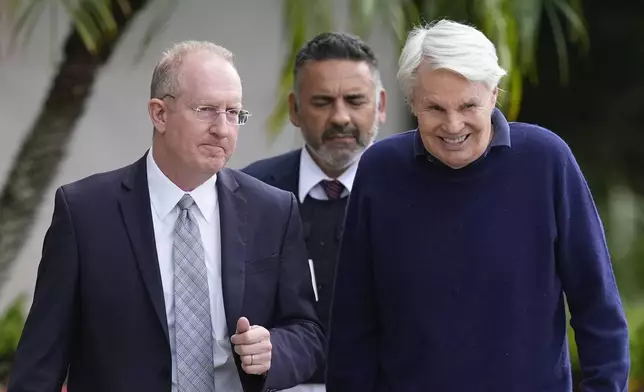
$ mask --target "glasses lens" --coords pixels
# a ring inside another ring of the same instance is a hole
[[[247,122],[250,115],[249,111],[241,110],[238,116],[238,124],[241,125],[245,124]]]

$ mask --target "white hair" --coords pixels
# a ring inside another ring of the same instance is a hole
[[[423,60],[428,62],[433,69],[445,69],[459,74],[472,82],[483,82],[491,89],[497,87],[501,79],[507,72],[498,63],[498,58],[494,44],[481,32],[474,27],[448,20],[441,20],[423,27],[415,27],[409,34],[399,59],[399,68],[397,74],[397,78],[406,99],[409,104],[416,81],[416,75],[418,68]]]
[[[175,44],[164,52],[154,69],[150,89],[150,98],[161,98],[167,94],[176,94],[178,89],[177,71],[182,64],[185,57],[189,54],[201,51],[209,52],[222,58],[234,66],[233,59],[234,55],[231,51],[224,47],[208,41],[201,41],[190,40],[181,42]]]

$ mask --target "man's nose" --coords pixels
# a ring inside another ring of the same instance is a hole
[[[351,121],[351,117],[347,108],[344,102],[340,101],[334,105],[334,109],[331,120],[335,124],[344,126],[348,125]]]
[[[223,138],[227,137],[230,131],[229,128],[231,125],[227,123],[225,115],[219,115],[211,125],[209,129],[210,133],[218,137]]]
[[[463,117],[458,113],[448,113],[445,124],[445,129],[448,133],[453,134],[457,134],[461,132],[464,128],[464,124]]]

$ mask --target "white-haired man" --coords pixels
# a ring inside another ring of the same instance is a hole
[[[583,371],[582,391],[626,392],[629,364],[627,326],[600,220],[587,184],[570,149],[556,134],[535,125],[508,122],[496,107],[499,82],[506,72],[499,66],[494,45],[479,31],[469,26],[445,20],[411,31],[400,58],[398,77],[419,128],[376,142],[361,158],[348,207],[337,272],[329,338],[327,392],[487,391],[568,392],[572,389],[566,330],[565,296],[571,313]]]

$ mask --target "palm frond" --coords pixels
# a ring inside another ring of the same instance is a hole
[[[525,0],[523,1],[516,1],[511,4],[514,18],[517,22],[518,46],[519,53],[517,53],[519,61],[518,65],[530,78],[533,82],[537,82],[536,64],[535,57],[538,44],[539,29],[543,9],[542,0]]]
[[[60,5],[69,16],[73,27],[82,41],[88,52],[94,55],[100,55],[102,49],[115,38],[118,32],[118,26],[116,15],[128,18],[133,9],[133,4],[140,3],[132,0],[11,0],[0,0],[0,27],[7,29],[10,33],[8,47],[13,49],[20,44],[25,45],[29,42],[33,31],[44,11],[49,10],[52,29],[56,29],[57,10]],[[138,61],[153,39],[166,25],[178,4],[178,0],[165,0],[165,5],[159,8],[152,22],[147,28],[139,47],[139,51],[135,56],[135,61]],[[150,0],[144,3],[149,5],[160,0]],[[52,39],[57,35],[51,33]]]
[[[587,50],[589,43],[587,30],[584,21],[578,11],[581,7],[580,1],[576,0],[545,0],[544,6],[552,28],[552,32],[555,42],[559,63],[559,71],[561,83],[567,83],[569,74],[568,63],[568,52],[566,36],[561,18],[568,22],[570,30],[570,40],[578,44],[583,50]]]
[[[269,137],[273,138],[279,135],[288,116],[288,102],[287,97],[292,88],[294,64],[297,53],[308,39],[321,32],[330,30],[333,25],[333,0],[319,0],[312,2],[305,0],[283,0],[283,17],[286,27],[285,32],[288,42],[288,51],[281,68],[279,82],[277,103],[273,111],[269,116],[266,123],[268,130]]]
[[[550,22],[558,56],[561,82],[566,83],[568,78],[568,60],[565,36],[562,25],[553,3],[547,2],[545,5],[545,10]]]
[[[6,43],[7,47],[5,51],[7,53],[13,52],[18,45],[19,36],[22,36],[24,42],[27,42],[30,38],[37,23],[48,4],[45,0],[6,0],[7,5],[2,7],[5,17],[1,19],[3,29],[8,31],[2,36],[6,37]]]
[[[371,32],[371,28],[377,12],[377,0],[349,0],[349,12],[351,24],[351,29],[354,34],[361,36],[368,36]]]
[[[518,109],[520,105],[523,79],[523,69],[519,66],[520,60],[519,51],[518,24],[515,18],[516,14],[507,6],[507,2],[503,0],[485,0],[479,3],[479,7],[475,8],[474,13],[470,18],[475,20],[482,32],[494,42],[497,50],[500,65],[506,69],[508,73],[507,77],[502,80],[500,88],[507,93],[499,95],[499,103],[509,118],[514,119],[518,114]]]
[[[4,55],[7,50],[6,46],[10,43],[7,39],[9,35],[6,27],[15,23],[14,19],[15,20],[18,9],[18,5],[16,0],[0,0],[0,58]]]
[[[147,27],[139,46],[139,49],[134,59],[135,64],[140,62],[155,37],[166,28],[169,21],[173,15],[178,5],[178,0],[166,0],[164,6],[159,8],[152,21]],[[119,4],[124,3],[120,6],[130,6],[126,0],[119,0]]]
[[[394,34],[398,44],[398,47],[402,48],[406,40],[410,25],[416,25],[420,24],[420,11],[413,0],[402,0],[398,1],[380,0],[381,2],[380,9],[385,9],[386,11],[384,18],[390,21],[390,27]],[[361,36],[366,37],[366,35],[362,35]]]
[[[401,46],[404,42],[409,28],[422,22],[446,18],[475,24],[495,43],[502,66],[508,70],[508,76],[503,79],[501,87],[506,93],[500,95],[500,104],[510,119],[516,119],[520,110],[524,79],[536,83],[538,79],[536,56],[540,26],[544,12],[550,21],[557,49],[561,81],[566,83],[568,75],[568,42],[576,43],[584,50],[588,49],[589,41],[582,6],[582,0],[475,0],[464,1],[442,0],[349,0],[350,23],[353,31],[365,39],[370,35],[373,22],[379,18],[387,21]],[[290,92],[293,55],[296,50],[311,36],[311,31],[323,25],[311,19],[301,0],[283,0],[287,38],[291,44],[289,53],[282,68],[277,104],[267,123],[271,135],[279,134],[287,115],[286,95]],[[332,4],[327,0],[315,2],[317,8],[332,9]],[[564,26],[568,26],[567,36]],[[332,23],[324,23],[330,27]]]

